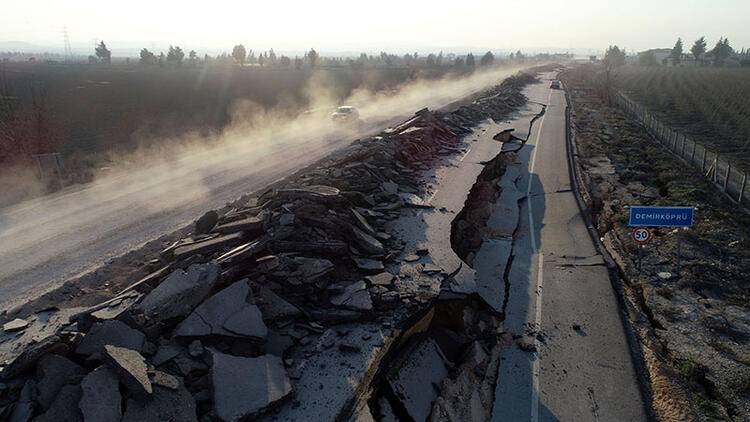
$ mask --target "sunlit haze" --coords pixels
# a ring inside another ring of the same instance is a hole
[[[115,54],[129,52],[138,47],[161,48],[170,44],[180,45],[184,48],[213,52],[227,50],[238,42],[255,49],[274,48],[278,51],[299,51],[314,47],[324,52],[403,51],[490,49],[497,50],[525,49],[600,50],[613,43],[632,50],[672,45],[678,36],[689,41],[703,35],[710,40],[728,36],[734,47],[750,46],[750,36],[746,19],[750,14],[750,2],[738,0],[603,1],[596,0],[519,2],[479,0],[441,2],[367,1],[305,1],[263,2],[199,1],[161,2],[138,0],[124,2],[83,0],[68,1],[30,0],[21,2],[5,2],[0,20],[0,42],[21,41],[53,49],[63,48],[63,28],[67,27],[73,49],[88,49],[95,40],[105,40]]]

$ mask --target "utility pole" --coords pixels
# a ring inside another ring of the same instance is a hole
[[[69,35],[67,30],[67,26],[64,26],[63,30],[64,44],[64,51],[65,61],[67,62],[72,61],[72,50],[70,44]]]

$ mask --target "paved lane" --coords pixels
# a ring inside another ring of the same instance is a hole
[[[520,203],[520,220],[513,245],[513,258],[509,275],[509,291],[505,324],[506,329],[537,347],[537,353],[526,352],[515,346],[503,352],[492,421],[638,421],[646,419],[645,410],[616,299],[607,271],[588,234],[571,189],[565,146],[565,99],[563,91],[549,89],[548,81],[528,88],[526,93],[532,101],[548,104],[546,113],[532,132],[532,137],[519,155],[520,176],[515,182],[519,191],[527,195]]]

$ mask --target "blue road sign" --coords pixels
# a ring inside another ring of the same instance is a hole
[[[631,206],[629,209],[630,213],[628,226],[633,227],[689,227],[693,225],[694,219],[694,207],[660,207],[638,206]]]

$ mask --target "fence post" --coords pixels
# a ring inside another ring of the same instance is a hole
[[[693,146],[692,149],[690,160],[691,163],[694,163],[695,157],[696,147],[697,145],[695,141],[692,141]]]
[[[682,141],[681,152],[681,156],[684,157],[685,153],[686,143],[686,139],[684,135],[682,135]]]
[[[715,183],[717,182],[718,164],[719,155],[717,152],[716,155],[713,166],[713,182]]]
[[[726,192],[727,190],[729,179],[731,172],[731,162],[728,161],[727,164],[726,173],[723,185],[723,191]]]

